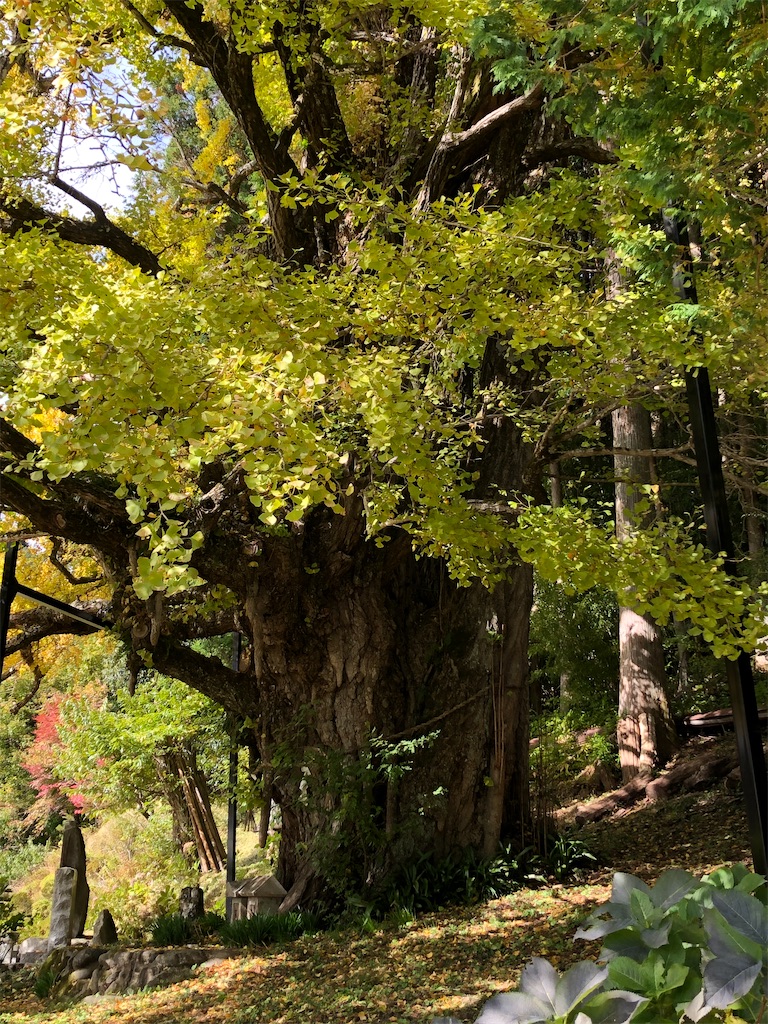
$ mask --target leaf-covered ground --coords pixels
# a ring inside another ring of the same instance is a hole
[[[62,1009],[26,993],[10,998],[0,1011],[0,1024],[245,1024],[373,1024],[423,1022],[448,1012],[467,1022],[475,1019],[478,1007],[494,992],[514,987],[523,964],[533,955],[546,956],[561,968],[597,950],[592,946],[570,940],[577,923],[593,905],[607,898],[612,870],[628,870],[652,879],[669,866],[682,866],[699,875],[724,862],[750,861],[741,793],[728,791],[722,783],[706,792],[684,795],[659,806],[644,804],[584,829],[581,835],[600,857],[600,867],[586,882],[524,891],[477,907],[452,909],[422,917],[412,924],[371,934],[349,932],[302,939],[292,945],[227,961],[200,973],[195,979],[158,991]]]

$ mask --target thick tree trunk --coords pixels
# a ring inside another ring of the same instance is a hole
[[[665,689],[666,681],[661,633],[653,618],[621,606],[619,617],[620,671],[618,727],[617,731],[622,777],[626,782],[639,774],[649,774],[668,759],[677,743]],[[615,498],[617,535],[621,538],[627,535],[635,524],[634,508],[641,494],[641,485],[651,483],[650,459],[641,455],[616,455],[614,461],[616,477]],[[613,412],[614,447],[641,452],[652,448],[650,415],[642,406],[632,405]]]
[[[253,742],[274,772],[273,795],[283,814],[279,872],[295,903],[303,891],[311,895],[335,842],[336,870],[345,855],[363,884],[373,884],[416,851],[430,850],[437,858],[466,847],[492,854],[501,836],[522,840],[527,824],[528,698],[527,646],[533,572],[522,565],[492,595],[478,584],[462,590],[452,582],[440,560],[415,557],[410,536],[393,531],[380,547],[366,538],[362,496],[350,495],[343,516],[314,508],[303,522],[269,531],[236,483],[216,497],[203,474],[193,528],[206,538],[190,561],[207,585],[229,588],[236,626],[249,641],[252,662],[238,673],[190,648],[188,625],[171,626],[132,593],[129,552],[137,553],[135,525],[107,487],[110,505],[92,485],[69,504],[67,485],[57,486],[65,505],[44,501],[9,477],[3,499],[55,535],[98,546],[115,580],[117,618],[138,649],[149,644],[154,664],[254,723]],[[290,126],[277,135],[257,99],[253,74],[254,56],[198,2],[171,5],[194,63],[208,68],[254,154],[253,166],[268,187],[269,253],[285,266],[322,265],[349,242],[347,217],[329,218],[327,205],[285,202],[286,179],[303,177],[291,154],[301,150],[309,167],[322,151],[325,165],[361,178],[362,163],[350,140],[325,62],[305,58],[322,39],[309,19],[274,26],[274,45],[296,106]],[[422,211],[435,199],[473,190],[474,202],[500,203],[524,192],[533,173],[576,157],[614,163],[614,155],[572,135],[563,122],[550,121],[544,88],[537,84],[524,95],[497,95],[489,66],[467,54],[456,54],[454,81],[446,78],[440,95],[454,97],[437,112],[446,129],[432,138],[410,131],[391,163],[370,170],[372,181],[393,184]],[[477,497],[488,501],[515,492],[541,498],[527,477],[526,446],[504,399],[507,387],[533,403],[539,394],[536,370],[511,372],[512,351],[489,341],[481,369],[464,368],[478,389],[467,397],[467,409],[483,410],[488,387],[499,415],[483,415],[484,444],[476,452]],[[387,113],[433,99],[443,59],[437,42],[418,32],[422,46],[397,61],[402,82]],[[31,441],[18,434],[10,451],[25,461]],[[143,251],[130,260],[155,272]],[[418,361],[419,340],[404,339]],[[349,481],[363,492],[369,480],[353,478]],[[338,344],[348,344],[347,331],[339,329]],[[62,238],[72,227],[55,222]],[[38,222],[36,206],[23,219]],[[191,800],[193,826],[200,802]]]
[[[469,846],[490,856],[504,835],[521,840],[527,822],[527,644],[532,585],[529,567],[521,567],[510,582],[491,595],[479,586],[456,588],[439,562],[414,558],[408,538],[400,535],[379,549],[361,538],[341,562],[334,582],[320,572],[291,593],[281,586],[281,598],[262,585],[252,601],[252,620],[264,628],[255,652],[256,671],[270,698],[262,703],[258,729],[280,753],[272,788],[283,818],[278,874],[287,886],[298,882],[311,896],[316,876],[329,872],[335,844],[360,876],[349,883],[372,887],[417,850],[431,849],[437,858]]]

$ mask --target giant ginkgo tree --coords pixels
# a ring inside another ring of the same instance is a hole
[[[699,543],[696,523],[646,515],[617,541],[609,512],[582,502],[546,503],[546,478],[555,462],[606,452],[600,428],[612,411],[633,401],[682,419],[680,376],[691,365],[711,364],[727,396],[745,412],[767,384],[761,229],[763,156],[755,123],[738,120],[757,94],[723,70],[731,59],[760,80],[759,5],[735,2],[697,17],[651,2],[651,30],[613,3],[454,4],[431,0],[398,6],[313,0],[80,0],[16,0],[3,4],[0,182],[1,499],[28,528],[90,548],[113,594],[107,612],[134,659],[195,686],[239,716],[264,765],[282,814],[281,874],[296,899],[309,896],[353,835],[360,848],[345,860],[353,884],[374,886],[415,850],[494,852],[500,838],[522,836],[527,815],[527,644],[533,565],[567,586],[612,585],[623,601],[664,621],[674,611],[726,654],[752,643],[761,630],[759,591],[728,580]],[[660,206],[683,201],[696,208],[709,247],[701,261],[701,307],[695,311],[676,301],[670,273],[677,258],[658,231]],[[93,163],[132,171],[134,187],[112,206],[76,169]],[[233,630],[245,638],[239,672],[192,649],[189,640]],[[615,297],[603,282],[607,248],[618,253],[631,284]],[[364,810],[371,828],[348,830],[350,807]],[[683,120],[663,98],[671,86],[684,95]],[[684,442],[654,455],[687,458]],[[764,485],[752,459],[751,495]],[[648,61],[646,46],[665,50],[664,60]],[[660,171],[669,150],[675,173]]]

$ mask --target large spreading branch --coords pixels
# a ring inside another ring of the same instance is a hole
[[[329,172],[351,169],[356,162],[331,76],[323,60],[320,25],[313,19],[301,16],[298,24],[288,33],[281,24],[276,25],[274,36],[277,52],[282,65],[287,87],[296,113],[296,119],[308,143],[308,164],[315,165],[323,154]],[[296,36],[302,36],[305,41],[301,44],[302,56],[297,56]]]
[[[207,18],[201,4],[178,0],[171,6],[171,14],[189,38],[202,65],[208,68],[217,86],[237,121],[253,153],[258,169],[265,181],[274,186],[268,193],[269,214],[275,253],[279,259],[301,265],[315,262],[317,254],[313,213],[303,208],[289,209],[282,205],[283,180],[288,176],[300,177],[298,168],[265,117],[255,93],[252,54],[243,53],[232,38],[225,39],[216,24]]]
[[[246,683],[244,675],[224,665],[218,658],[202,655],[185,645],[162,637],[152,653],[153,667],[180,680],[226,708],[245,717],[253,717],[256,694]]]
[[[486,143],[489,137],[520,118],[527,112],[540,109],[545,98],[544,86],[538,82],[534,87],[524,94],[501,105],[464,130],[458,131],[445,130],[431,142],[433,153],[416,200],[416,209],[425,210],[442,195],[449,180],[457,171],[471,162],[479,145]]]
[[[130,0],[120,0],[121,4],[132,16],[143,30],[154,38],[158,46],[180,49],[186,52],[193,63],[199,64],[203,63],[198,55],[196,50],[190,41],[175,35],[158,30]]]
[[[28,649],[30,645],[55,635],[70,635],[77,636],[88,635],[94,631],[93,627],[61,612],[42,606],[11,614],[9,626],[12,631],[7,640],[6,654],[11,655]],[[111,607],[109,602],[102,600],[86,602],[79,602],[73,607],[105,621],[111,615]]]
[[[52,182],[60,189],[94,212],[94,220],[81,220],[53,212],[25,198],[13,198],[3,191],[3,184],[0,180],[0,230],[7,234],[12,235],[39,227],[54,233],[62,240],[82,245],[105,248],[150,275],[157,275],[162,268],[157,256],[111,220],[101,206],[78,190],[57,178]]]

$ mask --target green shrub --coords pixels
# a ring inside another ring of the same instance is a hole
[[[48,846],[28,840],[26,842],[6,847],[0,847],[0,875],[10,881],[14,881],[20,878],[38,866],[44,859],[48,851]],[[0,833],[4,824],[0,818]]]
[[[548,870],[558,881],[563,881],[573,876],[583,869],[591,867],[596,864],[596,859],[583,841],[566,833],[555,836],[548,849],[546,859]]]
[[[7,878],[0,877],[0,938],[15,935],[28,918],[28,915],[16,909],[13,904],[13,900]]]
[[[453,904],[466,904],[499,898],[517,890],[523,885],[542,884],[552,874],[560,882],[596,860],[582,841],[566,835],[552,837],[546,855],[537,854],[531,846],[515,853],[510,845],[501,845],[496,858],[484,858],[472,850],[436,862],[428,853],[413,858],[391,880],[383,894],[366,905],[370,916],[382,917],[397,909],[404,909],[413,914],[428,912]]]
[[[154,946],[181,946],[192,942],[192,923],[179,914],[168,914],[157,917],[150,922],[151,941]]]
[[[222,926],[226,923],[226,919],[218,913],[209,911],[192,921],[193,930],[195,937],[194,941],[201,941],[206,938],[212,937],[218,935]]]
[[[496,995],[485,1006],[475,1024],[627,1024],[676,1024],[683,1021],[759,1022],[768,1009],[768,968],[764,951],[768,946],[768,915],[765,880],[739,865],[732,869],[721,869],[699,881],[686,871],[674,868],[662,874],[653,888],[631,874],[618,873],[614,876],[611,900],[597,909],[576,934],[577,939],[605,939],[600,956],[604,967],[584,960],[560,976],[548,961],[536,958],[523,970],[519,992]],[[452,1018],[442,1018],[432,1024],[459,1024]]]
[[[531,852],[528,848],[515,856],[509,847],[502,847],[498,856],[492,859],[484,859],[471,850],[437,861],[429,853],[412,858],[390,881],[383,893],[374,899],[372,906],[375,915],[384,916],[394,909],[405,909],[414,914],[428,912],[453,904],[478,902],[485,899],[494,899],[518,889],[525,880]]]

